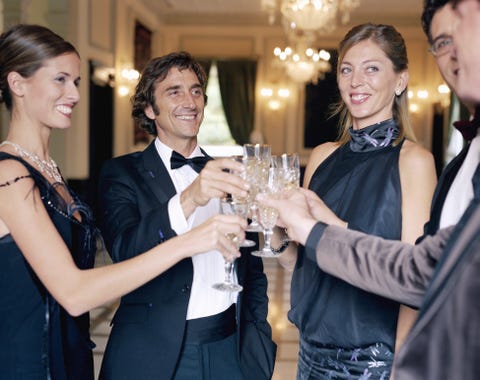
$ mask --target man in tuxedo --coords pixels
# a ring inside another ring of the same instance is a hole
[[[112,322],[113,326],[103,360],[100,378],[116,380],[127,379],[219,380],[270,379],[273,371],[276,347],[271,338],[271,328],[266,320],[268,307],[267,282],[261,259],[253,256],[245,249],[235,264],[236,270],[235,278],[244,288],[240,293],[223,292],[212,288],[213,284],[224,280],[224,258],[216,251],[207,252],[182,261],[139,289],[123,297]],[[112,159],[104,164],[100,177],[99,192],[103,231],[108,251],[115,262],[125,260],[190,229],[219,212],[219,199],[227,193],[246,195],[247,186],[245,182],[225,169],[239,169],[238,164],[229,159],[211,160],[197,144],[197,135],[202,121],[206,99],[206,75],[201,66],[185,51],[153,59],[146,65],[134,95],[132,115],[139,125],[156,138],[145,150]]]
[[[473,192],[470,182],[474,171],[480,160],[480,138],[475,127],[479,122],[480,115],[476,115],[477,120],[460,121],[453,124],[462,132],[466,143],[463,149],[443,170],[433,197],[429,221],[424,227],[424,236],[431,235],[441,228],[457,223],[471,200]],[[431,46],[430,50],[433,55],[442,76],[453,92],[457,94],[458,80],[458,62],[453,41],[453,34],[455,15],[449,0],[425,0],[421,19],[423,28]],[[461,99],[473,118],[475,111],[475,102]]]

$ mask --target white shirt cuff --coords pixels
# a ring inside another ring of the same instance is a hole
[[[171,226],[174,231],[179,235],[184,233],[189,230],[189,224],[187,220],[184,215],[183,210],[180,203],[180,194],[176,194],[169,200],[168,207],[168,212]]]

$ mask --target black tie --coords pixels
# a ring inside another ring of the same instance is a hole
[[[477,130],[480,126],[480,108],[477,107],[474,118],[471,120],[463,120],[457,121],[453,123],[454,127],[461,132],[465,140],[470,141],[477,135]]]
[[[208,161],[213,158],[206,156],[201,156],[190,158],[186,158],[177,152],[172,150],[171,163],[171,169],[176,169],[184,166],[185,165],[190,165],[198,174],[202,170]]]

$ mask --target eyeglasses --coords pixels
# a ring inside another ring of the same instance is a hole
[[[450,36],[440,36],[435,39],[432,44],[429,50],[435,57],[441,56],[450,52],[453,47],[453,38]]]

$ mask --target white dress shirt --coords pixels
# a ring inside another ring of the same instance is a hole
[[[225,274],[223,256],[217,251],[210,251],[192,256],[193,268],[193,279],[186,320],[214,315],[225,310],[236,301],[237,293],[220,291],[212,288],[213,284],[224,280]],[[171,198],[168,204],[169,217],[172,229],[179,235],[188,231],[215,215],[219,214],[220,206],[218,199],[211,199],[205,206],[197,207],[187,220],[185,217],[180,202],[180,193],[196,179],[198,174],[188,165],[172,170],[170,164],[172,150],[156,137],[155,144],[156,148],[174,184],[177,194]],[[188,158],[190,158],[203,155],[198,145]]]
[[[464,161],[451,185],[443,206],[439,226],[442,228],[452,225],[457,224],[473,197],[473,191],[472,178],[477,166],[480,161],[480,129],[478,129],[476,137],[471,141],[470,146]]]

